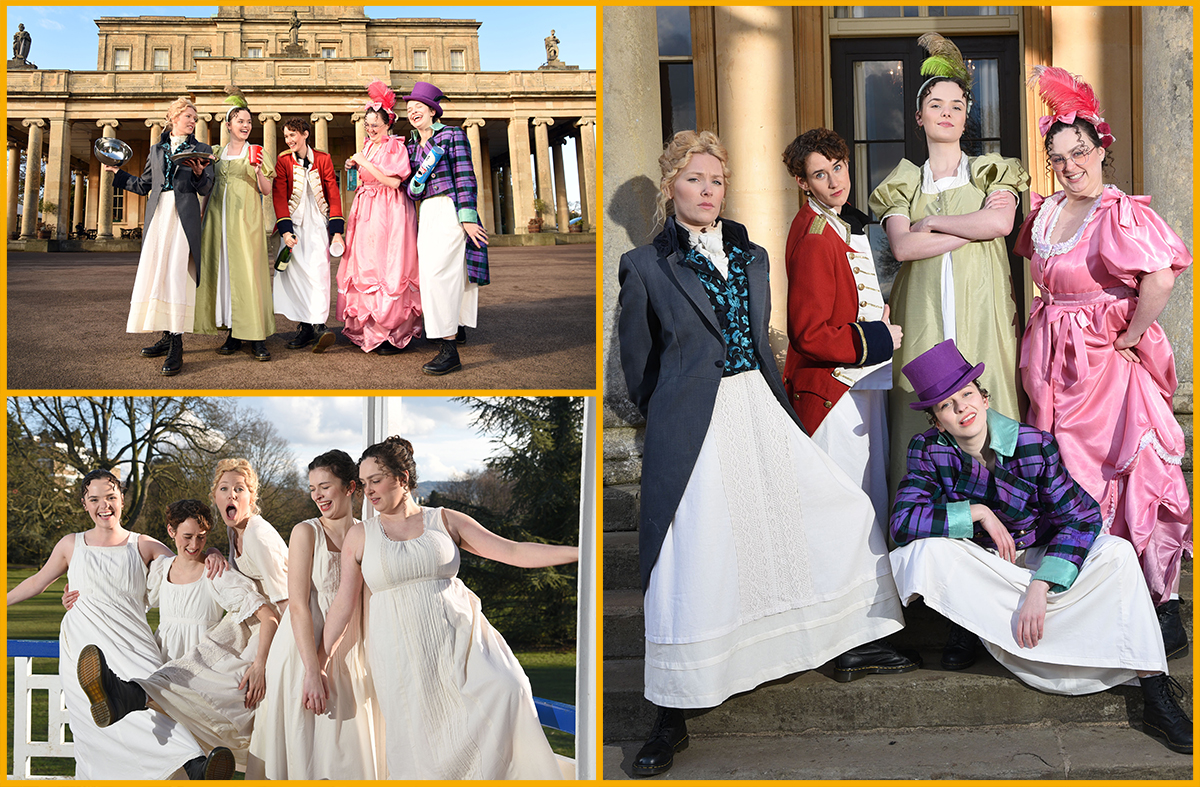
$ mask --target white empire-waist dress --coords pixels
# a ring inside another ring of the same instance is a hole
[[[699,708],[716,706],[735,693],[747,691],[764,682],[818,666],[848,650],[902,629],[903,616],[887,557],[885,532],[878,525],[870,498],[799,427],[772,392],[761,371],[723,377],[703,444],[650,576],[644,604],[646,630],[645,697],[660,707]],[[723,276],[728,276],[728,263],[719,247],[708,255]]]

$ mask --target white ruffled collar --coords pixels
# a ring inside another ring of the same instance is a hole
[[[724,248],[722,223],[718,220],[714,226],[705,228],[702,232],[696,232],[686,227],[688,234],[690,247],[711,260],[723,276],[728,276],[728,260]]]

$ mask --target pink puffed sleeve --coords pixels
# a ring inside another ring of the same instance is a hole
[[[1170,268],[1177,277],[1192,264],[1192,257],[1182,240],[1166,222],[1149,207],[1151,196],[1128,196],[1115,189],[1108,189],[1116,194],[1097,230],[1102,261],[1111,274],[1128,286],[1136,288],[1141,275]]]
[[[411,172],[411,167],[406,147],[402,138],[397,136],[388,136],[377,158],[371,160],[386,174],[402,178],[407,178]]]
[[[1014,248],[1014,253],[1026,259],[1032,259],[1033,255],[1032,230],[1041,206],[1045,200],[1041,195],[1031,191],[1031,209],[1022,224]]]

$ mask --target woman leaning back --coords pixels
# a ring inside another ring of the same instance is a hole
[[[671,211],[654,242],[624,254],[620,264],[619,352],[630,398],[646,418],[639,533],[646,630],[646,698],[658,707],[657,721],[631,767],[638,776],[665,772],[688,741],[683,709],[711,707],[764,682],[818,666],[836,656],[834,676],[843,682],[872,673],[898,674],[920,666],[877,639],[901,629],[904,621],[888,563],[885,539],[868,496],[807,436],[790,405],[768,344],[769,292],[767,253],[751,242],[744,227],[720,216],[729,176],[726,151],[712,132],[677,132],[660,158],[659,217]]]
[[[1012,419],[1020,419],[1018,398],[1016,307],[1004,237],[1012,231],[1018,194],[1028,188],[1028,175],[1019,161],[992,154],[970,157],[960,147],[972,102],[970,75],[956,45],[934,33],[927,33],[917,42],[931,53],[922,66],[922,75],[932,75],[918,90],[916,121],[926,137],[929,156],[923,167],[903,159],[871,195],[869,205],[885,229],[894,258],[903,262],[890,294],[891,318],[904,329],[904,342],[893,360],[893,388],[889,396],[890,463],[895,475],[890,482],[894,488],[906,463],[906,449],[912,437],[929,427],[919,413],[908,406],[917,399],[910,384],[900,371],[903,366],[945,339],[954,339],[964,355],[987,364],[993,375],[990,384],[992,407]]]

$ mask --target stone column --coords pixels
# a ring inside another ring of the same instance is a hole
[[[662,139],[656,10],[652,7],[608,6],[603,14],[604,66],[604,105],[622,109],[607,115],[605,133],[611,155],[604,160],[603,197],[605,240],[603,247],[603,312],[604,402],[605,530],[634,530],[637,524],[636,483],[640,480],[641,450],[636,445],[636,428],[645,423],[628,398],[619,360],[616,333],[619,257],[625,252],[652,240],[659,178],[658,158],[662,151]],[[584,157],[586,161],[590,128],[580,121]]]
[[[787,278],[784,251],[788,230],[799,206],[796,182],[781,164],[780,154],[797,135],[795,111],[782,111],[769,123],[748,122],[744,97],[753,94],[757,106],[792,108],[798,101],[794,68],[779,68],[779,62],[794,62],[793,9],[789,7],[737,7],[715,7],[715,39],[718,118],[722,141],[728,151],[730,169],[744,174],[726,194],[726,207],[722,214],[747,226],[749,237],[767,250],[771,262],[772,348],[780,362],[786,347]]]
[[[578,182],[580,186],[580,213],[583,219],[582,223],[584,232],[591,229],[588,223],[588,212],[590,207],[585,186],[585,182],[584,165],[582,151],[582,142],[580,129],[576,128],[574,134]]]
[[[213,115],[206,113],[204,114],[198,114],[197,124],[195,130],[195,135],[198,141],[205,144],[211,144],[210,140],[208,123],[212,120]]]
[[[99,203],[97,221],[97,240],[112,239],[112,213],[114,174],[101,170],[99,193]],[[115,129],[119,126],[119,121],[113,119],[97,120],[97,125],[102,128],[102,136],[110,138],[115,137]]]
[[[17,220],[18,194],[18,182],[20,158],[20,148],[15,142],[7,141],[7,190],[6,194],[7,202],[7,239],[11,239],[18,228]]]
[[[82,224],[84,219],[84,206],[86,199],[86,173],[82,170],[75,171],[74,197],[74,201],[71,224],[71,231]]]
[[[219,127],[219,145],[223,148],[229,144],[230,136],[229,128],[224,119],[224,114],[214,113],[214,119]]]
[[[595,133],[596,121],[595,117],[583,117],[575,123],[579,129],[580,148],[576,151],[580,161],[581,174],[580,179],[581,201],[581,210],[589,230],[596,230],[599,219],[599,215],[596,209],[596,144]],[[661,137],[661,117],[659,124]]]
[[[102,170],[98,160],[93,155],[88,162],[86,193],[86,199],[84,219],[85,229],[98,229],[98,205]]]
[[[480,142],[481,172],[480,190],[478,201],[480,214],[489,232],[498,232],[499,223],[493,209],[493,177],[488,139],[485,135]]]
[[[471,153],[472,167],[477,186],[477,211],[480,215],[480,221],[484,222],[485,205],[483,198],[485,183],[483,178],[482,157],[482,151],[480,130],[484,123],[483,119],[468,119],[461,123],[466,132]]]
[[[1191,7],[1147,6],[1132,12],[1142,17],[1142,105],[1152,111],[1153,119],[1142,123],[1144,193],[1153,196],[1153,209],[1164,218],[1193,251],[1192,183],[1191,170],[1194,152],[1192,142],[1193,118],[1191,92],[1193,49],[1192,33],[1193,13]],[[1158,319],[1173,345],[1179,388],[1175,396],[1176,412],[1191,413],[1194,375],[1192,303],[1193,299],[1193,274],[1190,268],[1177,278],[1170,300]],[[1184,470],[1190,470],[1191,454],[1185,458]],[[1188,416],[1184,429],[1190,436],[1190,420]]]
[[[312,146],[318,150],[329,153],[328,122],[333,121],[333,115],[329,113],[313,113],[310,120],[314,123],[315,141]]]
[[[154,145],[159,143],[164,127],[163,122],[156,119],[148,119],[144,121],[146,126],[150,129],[150,145],[152,149]],[[199,135],[197,132],[197,138],[199,141]],[[197,123],[197,128],[200,126]]]
[[[536,196],[545,202],[549,213],[554,202],[549,151],[548,132],[549,126],[553,124],[553,118],[541,118],[533,118],[535,145],[534,153],[537,171]]]
[[[504,225],[508,227],[511,234],[527,233],[526,224],[517,222],[514,201],[515,184],[517,176],[512,166],[510,154],[510,164],[504,168],[501,183],[504,195],[503,210]]]
[[[563,149],[566,139],[556,141],[551,146],[552,158],[553,162],[557,220],[558,232],[569,232],[570,211],[568,203],[563,154]]]
[[[509,185],[512,191],[510,197],[508,210],[512,210],[513,226],[515,234],[527,234],[527,220],[533,217],[533,205],[534,193],[530,157],[528,126],[529,117],[519,116],[511,119],[508,126],[511,175]]]
[[[263,128],[263,154],[264,160],[274,166],[279,153],[278,146],[278,134],[277,123],[282,119],[280,113],[261,113],[257,117]]]
[[[365,119],[365,114],[361,112],[355,112],[351,117],[355,130],[355,147],[354,152],[356,153],[362,150],[366,142]]]
[[[49,152],[46,169],[46,181],[44,191],[44,201],[48,204],[52,203],[54,208],[48,208],[44,219],[46,224],[53,226],[52,237],[56,239],[66,238],[68,228],[68,206],[70,191],[70,135],[73,122],[63,119],[52,119],[50,123]]]
[[[504,189],[504,180],[505,170],[497,167],[492,174],[492,183],[491,196],[492,210],[495,220],[498,234],[512,234],[512,227],[504,218],[502,194]]]
[[[47,123],[41,119],[23,119],[22,124],[29,129],[26,156],[26,178],[20,240],[34,240],[37,233],[38,204],[41,181],[42,144],[43,130]]]

